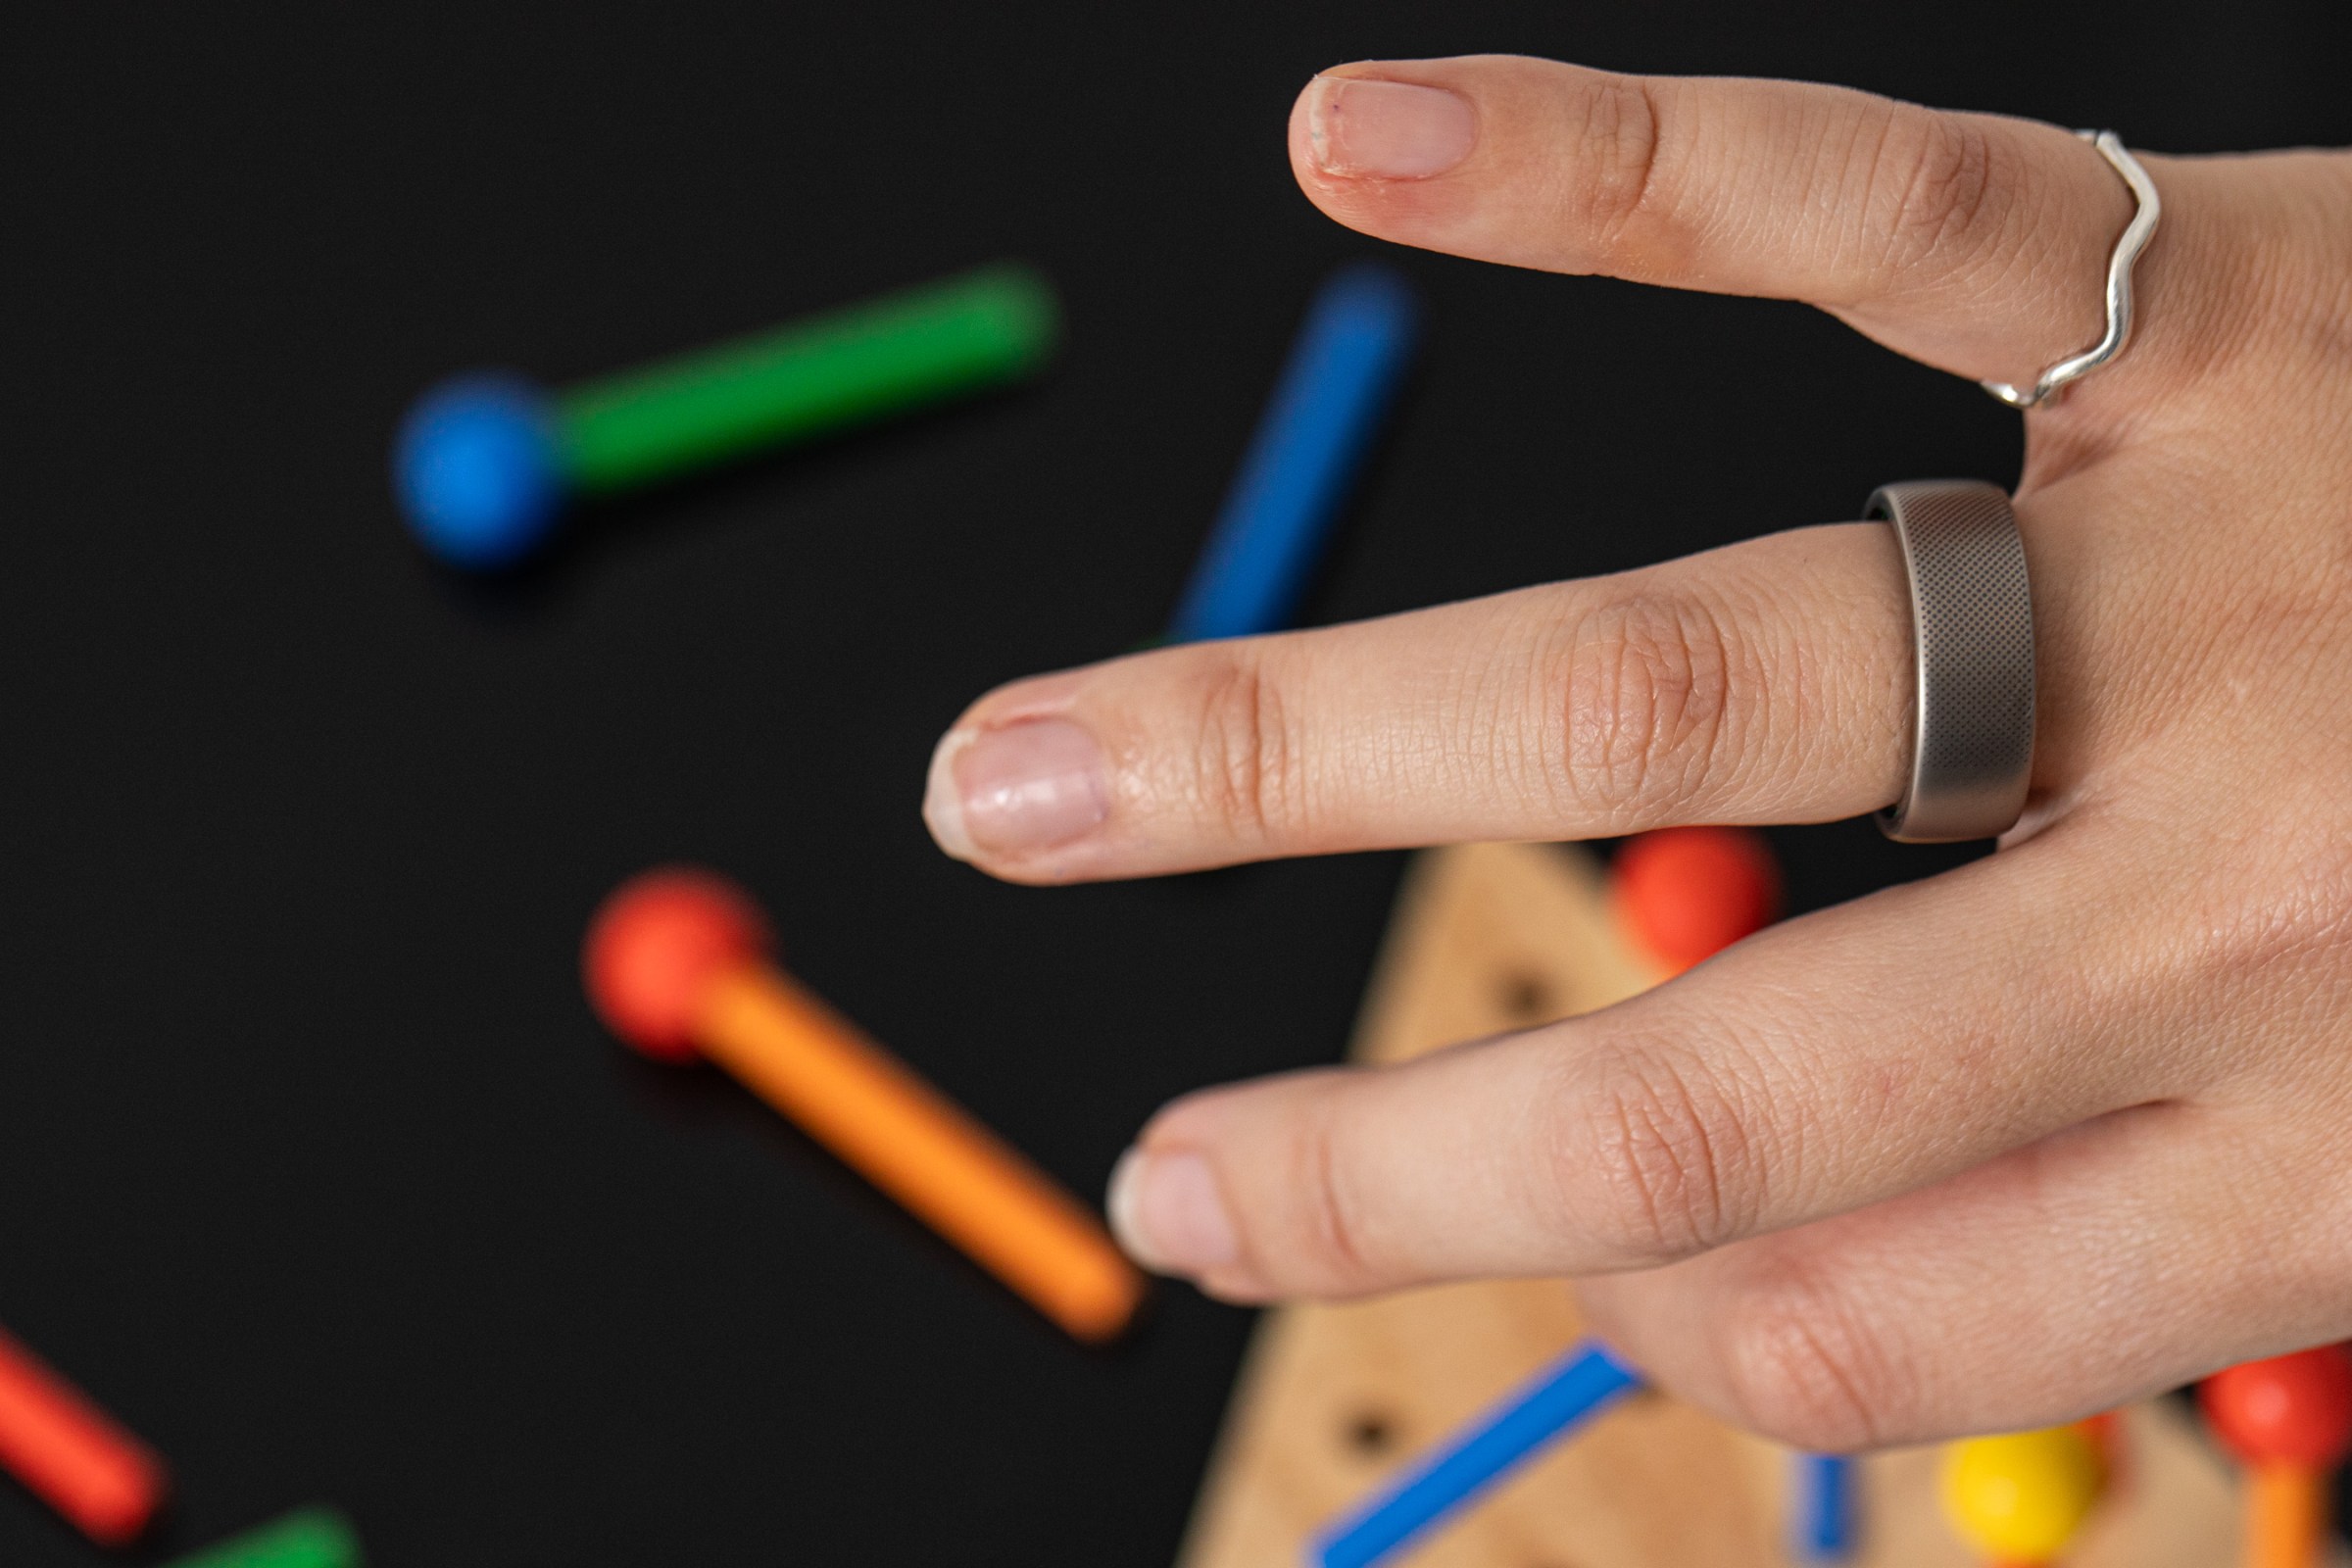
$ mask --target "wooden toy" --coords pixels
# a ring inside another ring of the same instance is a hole
[[[1045,363],[1058,332],[1058,308],[1050,286],[1029,269],[1003,265],[872,301],[555,393],[508,373],[476,371],[443,382],[418,399],[396,438],[393,463],[396,495],[417,543],[446,565],[484,572],[511,568],[543,548],[573,499],[616,495],[711,467],[749,453],[805,441],[1027,376]]]
[[[1946,1515],[1961,1538],[1983,1554],[1988,1568],[2053,1568],[2073,1544],[2102,1494],[2107,1478],[2097,1440],[2078,1426],[2065,1426],[2023,1433],[1971,1439],[1949,1446],[1943,1463],[1939,1486]]]
[[[1597,1341],[1586,1341],[1415,1460],[1382,1492],[1325,1532],[1309,1552],[1315,1568],[1371,1568],[1403,1548],[1566,1435],[1641,1389],[1640,1376]]]
[[[2199,1387],[2199,1403],[2215,1435],[2247,1469],[2243,1513],[2245,1568],[2314,1568],[2326,1551],[2332,1512],[2328,1492],[2331,1473],[2352,1449],[2352,1355],[2341,1346],[2326,1346],[2295,1353],[2242,1364],[2210,1377]]]
[[[1341,268],[1323,282],[1309,308],[1237,476],[1172,616],[1165,641],[1186,642],[1269,632],[1288,626],[1410,357],[1418,329],[1419,304],[1401,274],[1382,263],[1360,262]]]
[[[150,1449],[5,1332],[0,1329],[0,1465],[96,1543],[111,1546],[126,1545],[141,1535],[164,1500],[168,1483],[162,1463]]]
[[[1668,975],[1681,972],[1775,920],[1780,912],[1780,878],[1767,847],[1755,832],[1736,827],[1698,826],[1665,829],[1639,835],[1623,845],[1610,866],[1610,901],[1622,930],[1634,947]]]
[[[1422,1289],[1363,1301],[1291,1305],[1265,1314],[1179,1558],[1181,1568],[1295,1568],[1326,1522],[1345,1516],[1410,1456],[1428,1449],[1584,1338],[1572,1289],[1554,1282],[1516,1280]],[[1641,1395],[1534,1459],[1512,1479],[1398,1559],[1419,1568],[1766,1568],[1788,1561],[1789,1452],[1657,1395]],[[1357,1059],[1393,1062],[1449,1043],[1594,1009],[1654,982],[1656,971],[1621,939],[1598,867],[1582,852],[1545,846],[1477,845],[1427,853],[1412,867],[1358,1027]],[[2123,1413],[2118,1440],[2129,1458],[2128,1482],[2088,1522],[2067,1568],[2215,1568],[2231,1554],[2233,1504],[2230,1476],[2181,1410],[2157,1401]],[[1867,1501],[1869,1528],[1853,1560],[1861,1568],[1981,1568],[1937,1511],[1936,1448],[1920,1448],[1857,1459],[1854,1480]]]
[[[1810,1564],[1849,1563],[1853,1560],[1861,1539],[1860,1501],[1856,1494],[1856,1462],[1847,1455],[1806,1452],[1798,1456],[1793,1468],[1794,1500],[1790,1533],[1791,1550],[1800,1561]]]
[[[645,873],[617,890],[597,912],[585,943],[582,966],[589,996],[610,1029],[642,1054],[672,1063],[706,1057],[719,1064],[1073,1335],[1088,1342],[1111,1338],[1126,1326],[1145,1293],[1142,1275],[1119,1251],[1094,1212],[767,959],[766,923],[745,894],[711,873],[675,868]]]
[[[364,1556],[356,1532],[340,1514],[330,1508],[311,1506],[173,1563],[172,1568],[363,1568]]]
[[[1317,1568],[1375,1568],[1466,1507],[1529,1460],[1641,1386],[1637,1372],[1596,1340],[1575,1348],[1406,1465],[1381,1492],[1327,1529],[1309,1555]],[[1624,845],[1610,870],[1611,901],[1621,933],[1665,974],[1678,973],[1758,929],[1777,914],[1777,872],[1761,840],[1743,828],[1690,827],[1641,835]],[[1799,1537],[1810,1542],[1817,1560],[1828,1550],[1841,1557],[1849,1544],[1850,1498],[1844,1459],[1825,1456],[1806,1469]]]

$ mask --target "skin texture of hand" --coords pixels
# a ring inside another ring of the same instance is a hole
[[[2055,1423],[2177,1385],[2229,1363],[2352,1335],[2352,155],[2313,152],[2191,160],[2146,157],[2166,217],[2138,269],[2139,330],[2124,358],[2033,414],[2016,505],[2034,581],[2041,704],[2029,811],[1990,858],[1775,927],[1627,1004],[1396,1068],[1298,1073],[1186,1097],[1150,1123],[1113,1181],[1112,1215],[1138,1258],[1233,1300],[1347,1296],[1463,1276],[1570,1275],[1596,1327],[1667,1389],[1756,1430],[1827,1451]],[[1687,822],[1821,822],[1889,805],[1906,771],[1912,657],[1899,557],[1885,526],[1852,522],[1788,531],[1645,569],[1311,632],[1164,650],[1009,685],[979,700],[941,742],[924,809],[943,848],[1003,878],[1039,883],[1147,875],[1266,858],[1481,839],[1575,839]],[[1289,151],[1303,191],[1335,220],[1384,239],[1508,265],[1811,302],[1894,351],[1963,376],[2022,382],[2099,336],[2105,261],[2132,207],[2114,170],[2070,131],[1794,83],[1626,77],[1530,59],[1352,64],[1315,78],[1293,111]]]

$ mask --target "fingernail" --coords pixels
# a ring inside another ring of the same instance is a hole
[[[1232,1265],[1240,1256],[1239,1241],[1210,1165],[1200,1155],[1187,1152],[1152,1153],[1130,1149],[1114,1168],[1106,1199],[1106,1209],[1114,1233],[1124,1250],[1144,1266],[1157,1273],[1193,1274]]]
[[[969,860],[977,852],[1017,855],[1066,843],[1100,825],[1108,814],[1108,792],[1102,751],[1087,730],[1066,719],[1046,717],[974,732],[951,731],[934,755],[923,810],[936,840],[952,856]]]
[[[1443,88],[1378,79],[1317,76],[1307,88],[1306,125],[1313,162],[1323,172],[1347,176],[1396,179],[1426,178],[1451,170],[1469,154],[1476,136],[1475,119],[1467,100]]]

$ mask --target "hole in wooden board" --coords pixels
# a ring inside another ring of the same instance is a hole
[[[1379,1412],[1367,1410],[1357,1414],[1346,1424],[1345,1441],[1352,1451],[1366,1457],[1376,1457],[1388,1452],[1395,1444],[1396,1434],[1390,1421]]]
[[[1497,986],[1497,1000],[1505,1015],[1517,1023],[1531,1024],[1548,1021],[1557,1015],[1558,1009],[1552,990],[1542,977],[1526,971],[1505,974]]]

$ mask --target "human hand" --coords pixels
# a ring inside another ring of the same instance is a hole
[[[1668,1389],[1758,1431],[1825,1450],[2062,1422],[2253,1357],[2352,1335],[2352,158],[2296,153],[2147,163],[2166,216],[2136,273],[2140,325],[2125,357],[2032,415],[2016,508],[2034,581],[2040,702],[2032,803],[1995,857],[1772,928],[1630,1004],[1391,1069],[1303,1072],[1187,1097],[1153,1119],[1114,1181],[1112,1214],[1137,1256],[1232,1300],[1348,1295],[1472,1275],[1573,1275],[1593,1324]],[[1900,559],[1885,525],[1850,523],[1787,531],[1663,565],[1325,630],[1160,651],[1007,686],[975,703],[940,745],[924,809],[943,848],[1004,878],[1041,883],[1162,873],[1254,858],[1463,840],[1584,838],[1677,823],[1830,821],[1891,804],[1907,772],[1913,659]],[[1353,64],[1315,79],[1293,111],[1290,154],[1306,194],[1338,220],[1390,240],[1512,265],[1812,302],[1893,350],[1961,375],[2022,383],[2098,336],[2105,262],[2133,206],[2096,150],[2060,128],[1785,82],[1630,78],[1527,59]]]

